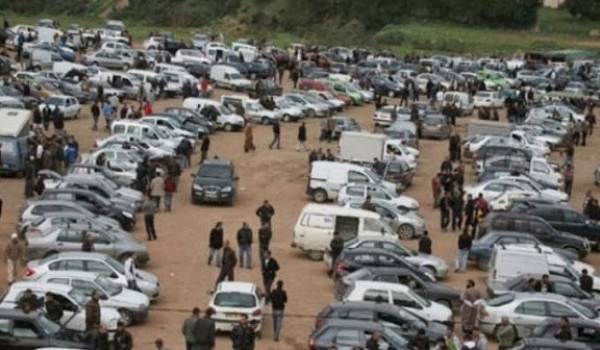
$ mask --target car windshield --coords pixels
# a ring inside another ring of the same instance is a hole
[[[59,105],[57,106],[63,105],[63,100],[59,98],[52,98],[52,97],[47,99],[46,104],[51,105]]]
[[[435,125],[444,124],[445,122],[445,118],[441,116],[427,116],[425,119],[425,123],[429,125]]]
[[[61,327],[58,324],[51,321],[42,313],[40,313],[37,317],[38,322],[40,326],[44,329],[45,333],[49,334],[50,335],[54,334],[60,331]]]
[[[373,171],[369,169],[365,169],[364,171],[365,173],[368,177],[376,182],[380,182],[381,181],[381,177],[375,173]]]
[[[123,287],[114,283],[110,280],[107,278],[100,275],[99,274],[95,281],[106,293],[112,296],[113,296],[117,295],[121,293],[123,289]]]
[[[566,303],[578,312],[583,315],[587,318],[591,320],[597,319],[599,315],[597,311],[593,310],[575,302],[569,301]]]
[[[256,306],[256,299],[254,295],[246,293],[232,292],[221,292],[216,295],[214,303],[216,306],[225,307],[232,307],[251,308]]]
[[[239,80],[244,78],[238,73],[230,73],[229,76],[231,80]]]
[[[418,303],[421,305],[424,305],[428,307],[432,304],[431,303],[430,301],[423,298],[415,293],[411,290],[408,290],[407,293],[413,299]]]
[[[229,178],[230,174],[230,170],[228,167],[224,166],[202,166],[199,171],[198,174],[199,177],[216,178]]]
[[[515,299],[515,295],[513,294],[505,294],[505,295],[495,298],[491,299],[487,301],[487,305],[494,307],[501,306],[513,301]]]
[[[119,273],[123,275],[124,275],[124,268],[122,264],[113,258],[111,257],[107,257],[105,261],[108,265]]]

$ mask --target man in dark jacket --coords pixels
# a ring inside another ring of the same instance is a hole
[[[452,215],[451,226],[453,232],[457,228],[460,230],[462,226],[464,201],[463,198],[463,192],[461,191],[454,190],[450,199]]]
[[[237,263],[237,258],[234,250],[230,246],[229,241],[224,241],[223,255],[220,272],[215,285],[225,280],[226,277],[230,281],[234,281],[234,269]]]
[[[214,348],[215,344],[215,333],[216,333],[214,320],[210,319],[211,314],[211,310],[207,309],[205,312],[205,317],[198,319],[194,323],[193,328],[194,342],[192,346],[192,350],[210,350]]]
[[[92,130],[94,131],[98,130],[98,123],[101,111],[97,101],[95,101],[93,105],[91,107],[91,112],[93,120]]]
[[[252,231],[249,226],[245,221],[242,226],[238,231],[237,236],[237,240],[239,251],[239,259],[241,267],[246,267],[247,269],[251,269],[252,263],[252,246],[253,240],[252,235]]]
[[[457,131],[449,138],[449,152],[450,160],[453,161],[460,161],[461,159],[461,138]]]
[[[118,321],[117,326],[117,330],[114,335],[113,340],[113,350],[131,350],[133,347],[133,340],[131,334],[125,329],[125,325],[122,321]]]
[[[217,267],[221,267],[222,259],[223,237],[223,233],[222,222],[217,222],[214,228],[210,231],[209,238],[209,248],[208,265],[211,265],[214,256],[215,262]]]
[[[593,279],[589,274],[587,269],[582,269],[582,274],[579,281],[580,283],[580,288],[585,291],[589,293],[593,293]]]
[[[432,255],[432,242],[428,234],[428,230],[425,230],[422,237],[419,239],[418,246],[418,252],[422,254]]]
[[[100,324],[101,316],[101,312],[99,302],[100,297],[98,292],[94,291],[91,298],[86,305],[85,312],[85,316],[86,332],[95,331]]]
[[[376,331],[372,335],[367,341],[366,346],[366,350],[379,350],[379,346],[381,335],[382,334]]]
[[[451,201],[448,192],[444,192],[444,194],[440,200],[439,209],[440,207],[440,224],[442,231],[446,231],[450,220]]]
[[[280,125],[278,120],[274,120],[272,125],[273,135],[273,139],[269,147],[271,149],[275,148],[280,149]]]
[[[344,247],[344,242],[343,238],[339,235],[338,231],[334,232],[334,236],[330,243],[331,268],[330,272],[328,273],[333,274],[335,271],[335,266],[337,262],[337,260],[342,251]]]
[[[201,146],[200,150],[201,152],[201,156],[200,163],[202,163],[207,157],[210,146],[210,139],[208,135],[206,135],[203,140]]]
[[[280,267],[277,261],[272,257],[271,252],[267,250],[264,255],[262,266],[262,274],[265,291],[267,300],[270,300],[271,287],[276,277],[277,271],[279,271]]]
[[[270,225],[267,223],[263,223],[261,227],[258,232],[259,246],[259,251],[261,262],[261,267],[264,262],[265,257],[265,253],[269,250],[270,242],[272,238],[272,231]]]
[[[466,204],[465,202],[464,214],[464,218],[465,218],[463,226],[463,232],[468,232],[469,227],[471,226],[472,228],[472,235],[476,234],[475,233],[476,226],[475,225],[475,200],[473,199],[471,194],[468,194]]]
[[[51,120],[52,112],[49,106],[46,104],[43,109],[42,112],[42,123],[45,131],[48,131],[50,122]]]
[[[64,115],[62,111],[60,110],[58,106],[55,106],[53,111],[52,114],[52,120],[55,131],[63,130],[64,128]]]
[[[298,151],[302,150],[306,151],[307,150],[306,145],[307,135],[305,122],[302,122],[298,129],[298,135],[297,140],[298,138],[298,143],[296,149]]]
[[[242,314],[241,319],[239,324],[234,327],[231,333],[231,339],[233,344],[233,350],[254,350],[254,341],[255,333],[253,328],[249,325],[247,315]]]
[[[54,299],[54,295],[48,292],[45,297],[45,307],[47,316],[52,322],[59,323],[63,316],[63,309],[60,303]]]
[[[267,222],[270,226],[271,224],[271,220],[275,213],[275,211],[273,207],[269,202],[268,200],[264,200],[263,205],[262,205],[256,210],[256,214],[260,219],[261,225]]]
[[[279,280],[277,283],[277,287],[271,293],[272,314],[274,331],[274,341],[278,342],[282,327],[284,314],[285,306],[288,300],[286,291],[283,288],[283,281]]]

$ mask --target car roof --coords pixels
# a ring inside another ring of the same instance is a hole
[[[231,282],[220,282],[217,288],[216,292],[238,292],[253,293],[256,289],[256,284],[249,282]]]
[[[303,208],[303,213],[307,212],[312,213],[326,214],[337,215],[343,215],[356,217],[367,218],[379,219],[380,215],[376,213],[370,211],[359,209],[350,208],[342,207],[335,205],[321,204],[309,203]]]
[[[567,297],[561,295],[550,293],[534,292],[536,293],[527,292],[523,293],[513,293],[515,297],[514,301],[527,300],[539,300],[550,301],[565,302],[569,300]]]
[[[36,200],[38,201],[33,201],[28,204],[28,206],[41,205],[53,205],[51,204],[58,205],[56,204],[71,206],[71,207],[75,207],[76,206],[73,202],[65,200]]]
[[[32,281],[22,281],[13,283],[10,287],[12,289],[26,290],[27,289],[50,289],[61,292],[65,293],[69,293],[72,289],[72,287],[68,285],[61,284],[55,283],[51,283]]]
[[[372,242],[370,241],[384,242],[397,243],[398,238],[394,236],[386,235],[384,236],[372,236],[360,237],[356,237],[351,240],[347,241],[347,243],[351,242],[352,240],[352,244],[356,244],[360,242]]]
[[[39,315],[41,311],[37,312],[29,312],[27,313],[17,308],[10,308],[0,307],[0,318],[8,317],[23,318],[35,318]]]
[[[510,282],[518,280],[521,281],[527,280],[531,278],[535,278],[538,279],[542,277],[542,274],[529,274],[525,273],[527,274],[521,274],[508,280]],[[571,282],[575,284],[572,280],[566,277],[553,274],[548,275],[550,282]]]
[[[57,255],[57,259],[65,259],[72,258],[85,259],[100,260],[104,260],[108,257],[106,254],[90,252],[74,251],[70,251],[72,252],[61,252],[53,255]]]
[[[364,289],[373,288],[388,290],[401,291],[408,291],[411,289],[404,285],[396,283],[385,282],[373,281],[354,281],[355,288],[359,288],[359,287]]]
[[[383,325],[377,322],[366,321],[362,320],[333,319],[327,319],[321,328],[331,327],[342,328],[354,328],[372,330],[381,330],[383,327]]]
[[[93,272],[82,271],[72,270],[49,270],[43,274],[40,278],[48,279],[49,278],[60,278],[58,277],[67,278],[73,278],[88,279],[95,280],[99,275],[99,273]]]
[[[213,165],[226,166],[230,167],[233,165],[232,161],[224,159],[219,159],[208,159],[204,160],[201,166],[202,167],[206,166],[207,165]]]

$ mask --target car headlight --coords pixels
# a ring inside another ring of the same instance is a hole
[[[125,212],[122,212],[122,213],[126,218],[131,219],[133,218],[133,215],[131,213],[127,212],[123,211]]]
[[[221,192],[230,192],[232,191],[232,187],[231,186],[227,186],[223,188],[222,187]]]
[[[203,187],[199,185],[195,184],[193,185],[193,189],[199,191],[203,191]]]

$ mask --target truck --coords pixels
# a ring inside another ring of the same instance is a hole
[[[340,142],[339,141],[340,151],[339,158],[343,161],[351,162],[361,164],[369,164],[373,163],[375,158],[381,161],[387,161],[391,160],[398,161],[406,161],[411,169],[415,171],[417,164],[417,160],[415,156],[409,152],[406,148],[401,146],[400,142],[388,139],[386,135],[363,132],[347,131],[341,133]]]
[[[514,128],[511,123],[494,121],[480,120],[474,120],[469,123],[468,128],[468,137],[480,136],[484,135],[499,136],[508,136]]]

